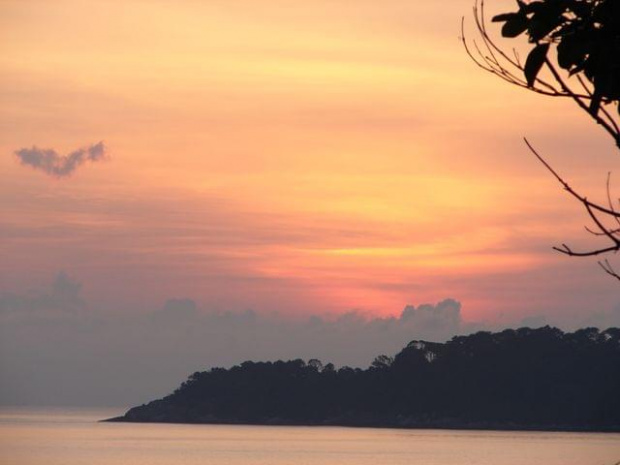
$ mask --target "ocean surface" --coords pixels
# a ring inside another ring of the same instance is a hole
[[[122,414],[124,410],[48,409],[0,409],[0,465],[159,465],[168,464],[191,465],[350,465],[536,465],[615,465],[620,462],[620,434],[459,431],[376,429],[368,428],[178,425],[99,423],[98,420]]]

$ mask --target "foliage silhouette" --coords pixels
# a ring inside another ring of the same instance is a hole
[[[502,36],[512,39],[525,34],[532,46],[524,63],[515,49],[508,51],[500,47],[492,38],[487,28],[484,0],[475,0],[474,17],[480,43],[466,40],[463,27],[462,41],[467,53],[479,67],[514,85],[548,96],[570,98],[613,139],[616,147],[620,147],[620,3],[616,0],[534,0],[528,2],[517,0],[517,11],[495,15],[491,22],[502,23]],[[613,202],[607,178],[607,204],[593,202],[572,188],[526,139],[527,146],[569,193],[583,205],[594,224],[594,229],[586,228],[592,234],[608,241],[610,245],[577,252],[565,244],[553,249],[570,256],[593,256],[618,252],[620,248],[620,213],[617,209],[619,203]],[[598,262],[605,272],[620,280],[620,276],[607,259]],[[543,70],[547,71],[548,77],[540,76]]]
[[[217,368],[192,374],[174,393],[162,399],[132,409],[114,421],[249,424],[326,425],[514,429],[586,430],[620,431],[620,329],[599,330],[590,328],[566,334],[555,328],[545,327],[540,329],[507,330],[497,333],[481,332],[468,336],[455,337],[447,343],[413,341],[393,358],[380,355],[367,370],[345,367],[335,370],[331,364],[307,363],[301,360],[269,362],[245,362],[229,369]]]

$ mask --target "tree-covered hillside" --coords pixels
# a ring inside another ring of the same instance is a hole
[[[620,430],[620,329],[597,330],[593,327],[566,334],[555,328],[506,330],[498,333],[480,332],[472,335],[455,337],[447,343],[413,341],[394,357],[379,356],[368,369],[339,368],[313,360],[309,361],[245,362],[230,369],[217,368],[195,373],[172,394],[164,398],[130,410],[116,421],[156,422],[280,424],[470,428],[589,430]]]

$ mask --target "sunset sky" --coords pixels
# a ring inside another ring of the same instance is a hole
[[[570,326],[610,321],[620,302],[620,285],[600,270],[594,260],[569,259],[550,250],[563,241],[578,246],[596,243],[583,229],[587,217],[526,150],[521,138],[526,135],[574,185],[591,197],[603,199],[606,173],[617,169],[617,153],[607,136],[569,102],[547,99],[510,86],[474,67],[460,44],[460,19],[464,14],[472,37],[471,0],[424,2],[417,0],[346,0],[72,1],[0,1],[0,204],[0,286],[6,313],[14,312],[7,300],[42,294],[59,275],[79,284],[82,307],[100,316],[141,315],[162,307],[169,299],[191,299],[201,311],[274,313],[296,319],[318,314],[328,319],[355,310],[371,318],[398,316],[407,304],[437,303],[449,297],[460,302],[463,321],[515,325],[527,317]],[[26,163],[26,155],[49,149],[63,156],[79,149],[80,162],[57,174]],[[514,2],[499,0],[491,3],[491,12],[511,10]],[[106,149],[90,160],[88,149],[102,141]]]

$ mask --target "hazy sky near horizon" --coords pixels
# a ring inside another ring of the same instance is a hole
[[[43,313],[50,283],[63,273],[80,286],[80,298],[98,319],[142,318],[172,299],[189,299],[208,314],[255,312],[304,321],[313,315],[335,320],[353,310],[370,318],[398,318],[405,306],[457,299],[463,322],[494,327],[539,317],[564,327],[595,320],[602,314],[614,315],[620,302],[619,285],[598,268],[595,260],[570,259],[553,252],[550,246],[565,242],[578,245],[594,244],[583,228],[587,218],[527,151],[521,138],[526,135],[571,182],[591,198],[603,198],[606,173],[616,169],[617,152],[603,132],[568,102],[545,98],[508,85],[474,67],[459,42],[461,16],[466,16],[471,34],[471,1],[424,2],[413,0],[314,0],[310,2],[240,0],[12,1],[0,1],[0,199],[0,294],[4,319]],[[513,9],[513,1],[496,0],[490,4],[492,12]]]

